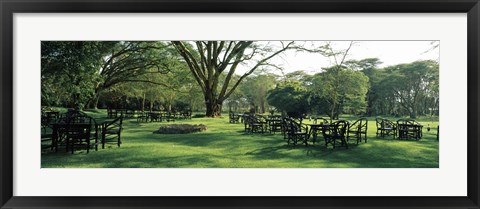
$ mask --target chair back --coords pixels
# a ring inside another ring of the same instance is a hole
[[[328,120],[322,117],[316,117],[312,118],[313,120],[313,124],[328,124],[329,122]]]
[[[361,118],[357,120],[356,121],[349,125],[349,129],[358,129],[355,131],[365,131],[366,133],[368,126],[368,119],[366,118]]]
[[[59,112],[55,111],[49,111],[43,112],[42,110],[42,116],[41,114],[42,121],[48,124],[50,124],[57,121],[58,120],[60,116]]]
[[[349,122],[344,120],[340,120],[338,121],[337,121],[332,124],[333,128],[332,129],[332,133],[334,136],[341,137],[345,137],[347,130],[349,126]]]
[[[235,113],[231,111],[229,113],[229,121],[230,123],[234,123],[235,121]]]
[[[266,117],[262,115],[255,115],[254,117],[256,122],[266,123],[265,122],[267,121],[267,117]]]
[[[286,133],[291,133],[292,129],[292,125],[291,124],[293,120],[287,117],[283,117],[282,119],[282,123],[283,129]]]
[[[376,128],[379,129],[383,128],[383,123],[384,119],[382,118],[376,118]]]
[[[289,122],[290,127],[289,131],[292,133],[295,133],[302,132],[302,125],[298,122],[292,119],[290,119]]]
[[[71,139],[81,139],[90,140],[92,131],[94,131],[95,136],[96,136],[98,131],[96,128],[97,128],[95,119],[89,116],[84,113],[77,111],[73,112],[67,113],[67,127],[65,131],[67,137]]]
[[[71,139],[90,139],[91,129],[92,131],[90,124],[70,124],[67,129],[66,132],[67,137]]]
[[[104,125],[104,129],[112,130],[116,130],[121,131],[123,127],[123,117],[118,117],[116,118],[112,121]]]
[[[41,134],[43,135],[48,133],[52,128],[48,122],[42,118],[41,123]]]

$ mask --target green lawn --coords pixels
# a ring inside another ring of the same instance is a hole
[[[390,136],[383,139],[375,137],[376,128],[374,118],[369,118],[368,143],[354,144],[351,140],[349,150],[342,147],[334,149],[328,148],[322,143],[306,147],[302,145],[288,146],[280,133],[274,134],[244,134],[243,129],[243,124],[228,124],[228,116],[223,118],[194,118],[190,120],[178,120],[174,123],[204,124],[208,126],[208,130],[204,132],[191,134],[154,134],[153,131],[157,130],[160,125],[168,122],[156,123],[137,123],[135,119],[125,120],[121,147],[111,144],[104,149],[94,150],[87,154],[84,150],[78,151],[73,154],[67,153],[61,148],[58,153],[43,151],[41,156],[42,168],[72,167],[77,168],[412,168],[437,168],[439,164],[439,143],[436,139],[436,128],[438,124],[438,119],[433,120],[424,118],[419,120],[424,126],[424,137],[419,141],[402,141],[394,139]],[[104,111],[89,113],[95,117],[104,120],[106,115]],[[428,133],[426,129],[428,125],[433,128]]]

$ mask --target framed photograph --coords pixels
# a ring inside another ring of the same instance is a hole
[[[139,2],[127,0],[83,2],[41,1],[1,1],[0,6],[2,11],[0,109],[1,125],[0,208],[171,208],[308,208],[479,208],[478,159],[479,4],[478,0],[456,1],[338,1],[231,1],[189,0],[177,2],[158,0]]]

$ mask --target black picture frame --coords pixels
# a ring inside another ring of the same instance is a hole
[[[87,0],[83,1],[73,0],[69,1],[47,0],[0,0],[1,19],[0,94],[0,117],[1,121],[0,132],[0,205],[4,208],[215,208],[359,208],[479,208],[479,129],[479,71],[479,20],[480,6],[478,0],[411,0],[407,1],[393,0],[339,0],[335,1],[327,0],[258,0],[254,1],[244,0],[144,0],[140,1],[130,0],[101,0],[97,1]],[[201,12],[254,13],[260,12],[273,13],[345,13],[467,13],[468,23],[468,124],[468,195],[464,197],[301,197],[29,197],[13,196],[13,111],[14,106],[13,101],[13,13],[124,13],[197,13]]]

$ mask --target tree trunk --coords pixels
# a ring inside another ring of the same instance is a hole
[[[330,118],[330,122],[336,118],[334,118],[335,116],[335,104],[333,104],[331,108],[330,115],[329,114]]]
[[[206,103],[206,116],[209,117],[217,117],[221,116],[222,105],[218,103],[214,102],[216,103]]]
[[[209,117],[217,117],[221,116],[222,104],[223,102],[218,100],[218,99],[213,92],[213,90],[209,89],[208,88],[204,94],[205,98],[206,112],[206,116]]]
[[[410,113],[410,118],[415,119],[417,116],[417,107],[416,109],[415,104],[412,108],[412,111]]]
[[[261,112],[262,114],[266,112],[266,111],[265,108],[266,110],[265,106],[265,102],[263,98],[260,99],[260,104]]]
[[[98,105],[100,96],[98,93],[93,99],[93,109],[96,109],[94,110],[98,109]]]
[[[143,93],[142,104],[142,112],[146,111],[145,110],[145,105],[146,97],[145,93]]]

